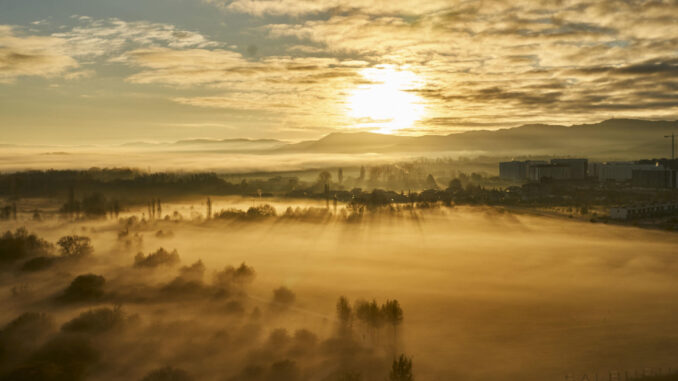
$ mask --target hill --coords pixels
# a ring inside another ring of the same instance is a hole
[[[565,155],[607,159],[627,159],[645,157],[670,156],[670,142],[663,136],[678,131],[678,121],[653,121],[626,119],[611,119],[599,123],[568,126],[558,125],[533,124],[512,128],[496,130],[479,130],[446,135],[402,136],[386,135],[371,133],[332,133],[318,140],[285,145],[274,151],[279,152],[332,153],[358,153],[373,152],[377,153],[416,152],[458,152],[462,151],[481,152],[490,156],[533,155]]]

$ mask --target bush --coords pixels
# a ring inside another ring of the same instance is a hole
[[[40,256],[28,260],[21,266],[21,270],[27,272],[32,272],[41,271],[49,268],[54,265],[57,260],[57,257],[49,256]]]
[[[16,355],[30,352],[36,349],[40,343],[54,330],[54,321],[50,316],[44,313],[27,312],[8,323],[0,333],[0,358],[5,358],[9,355]]]
[[[179,270],[180,275],[178,276],[182,279],[186,281],[202,282],[206,268],[202,261],[199,260],[189,266],[182,266]]]
[[[118,306],[114,308],[101,308],[87,311],[82,313],[77,317],[66,323],[61,328],[62,331],[69,332],[101,333],[121,327],[124,323],[125,317],[122,311]]]
[[[66,302],[78,302],[95,301],[101,299],[104,295],[104,289],[105,279],[103,276],[92,274],[87,274],[76,277],[64,291],[60,299]]]
[[[29,234],[25,228],[19,228],[13,233],[10,231],[5,232],[0,239],[0,265],[4,263],[9,264],[21,259],[34,256],[47,255],[51,253],[53,249],[52,244],[38,237],[34,234]]]
[[[88,369],[98,361],[100,355],[87,339],[79,336],[59,335],[42,346],[30,359],[27,364],[9,373],[4,379],[15,381],[77,381],[84,380]]]
[[[270,217],[274,217],[277,215],[276,211],[272,206],[268,204],[258,206],[254,207],[250,207],[247,211],[247,216],[257,218]]]
[[[296,296],[291,290],[283,286],[273,291],[273,302],[280,305],[284,306],[288,306],[294,303]]]

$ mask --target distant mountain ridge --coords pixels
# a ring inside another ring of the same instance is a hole
[[[629,119],[611,119],[597,123],[566,126],[562,125],[532,124],[497,130],[475,130],[444,135],[402,136],[363,132],[338,132],[329,134],[319,139],[292,143],[274,139],[255,139],[239,138],[217,139],[201,138],[181,140],[173,142],[133,142],[116,146],[122,148],[166,152],[208,153],[271,154],[323,153],[356,154],[370,153],[389,154],[434,154],[442,156],[476,156],[481,155],[499,157],[540,156],[578,156],[601,160],[631,160],[645,158],[670,157],[671,153],[670,139],[663,137],[678,132],[678,121],[656,121]],[[64,150],[64,146],[33,145],[29,146],[2,144],[5,149],[18,149],[27,148]],[[95,148],[100,146],[76,146],[67,148]]]
[[[484,153],[491,156],[522,155],[562,155],[612,159],[622,159],[644,157],[670,156],[670,141],[663,136],[678,131],[678,121],[653,121],[629,119],[610,119],[599,123],[575,125],[571,126],[539,124],[533,124],[512,128],[496,130],[477,130],[446,135],[403,136],[385,135],[364,132],[350,133],[332,133],[318,140],[285,145],[275,151],[281,152],[350,153],[376,152],[374,153],[468,151]]]

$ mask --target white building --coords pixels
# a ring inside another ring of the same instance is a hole
[[[617,207],[610,208],[609,217],[613,219],[623,220],[646,217],[654,217],[678,214],[678,202],[671,203],[656,204],[642,205],[637,205]]]

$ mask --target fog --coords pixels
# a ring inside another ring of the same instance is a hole
[[[304,153],[261,153],[208,150],[203,147],[194,147],[181,149],[139,148],[108,146],[84,146],[82,147],[3,147],[0,156],[0,171],[9,172],[25,170],[68,169],[88,169],[92,167],[108,168],[115,167],[127,167],[132,161],[136,168],[152,171],[189,171],[193,170],[237,173],[290,171],[341,166],[377,165],[416,158],[437,158],[443,156],[454,158],[483,155],[481,151],[420,152],[406,153],[364,153],[360,154]]]
[[[286,203],[273,203],[279,217],[205,220],[201,200],[163,205],[167,220],[142,221],[142,209],[129,211],[120,220],[72,221],[48,218],[38,223],[21,214],[18,221],[0,221],[1,232],[22,226],[51,243],[71,234],[90,237],[94,251],[91,255],[61,259],[43,271],[20,271],[20,264],[4,266],[0,280],[0,326],[3,330],[0,370],[6,379],[27,379],[43,365],[61,361],[58,352],[69,351],[68,364],[56,368],[87,379],[306,380],[387,380],[393,357],[403,353],[412,359],[415,380],[549,380],[578,379],[598,373],[605,379],[610,371],[675,368],[678,351],[677,261],[678,235],[664,232],[513,213],[493,208],[463,207],[373,212],[353,221],[331,211],[312,220],[284,216]],[[384,303],[397,299],[403,311],[403,323],[371,328],[355,316],[355,301]],[[342,295],[350,301],[355,317],[345,327],[334,308]],[[214,200],[213,209],[247,208],[257,201],[227,198]],[[102,285],[93,277],[74,282],[78,275],[95,274],[106,279]],[[11,322],[25,312],[46,313],[23,318],[31,323]],[[294,204],[300,208],[323,207],[317,204]],[[183,218],[170,217],[176,210]]]

